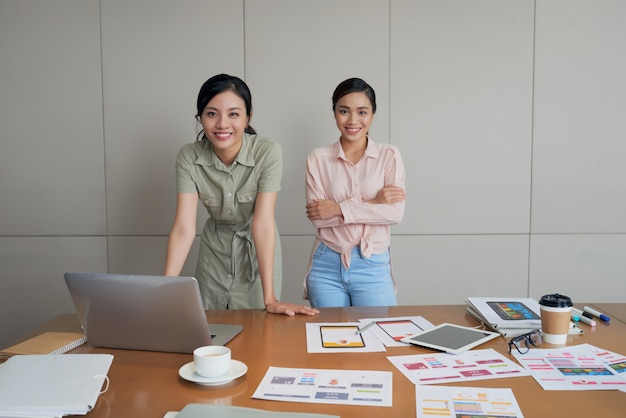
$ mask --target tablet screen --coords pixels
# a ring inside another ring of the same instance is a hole
[[[403,339],[404,342],[427,347],[455,354],[458,354],[499,336],[500,334],[488,331],[482,330],[450,324],[441,324],[432,329],[411,337]]]

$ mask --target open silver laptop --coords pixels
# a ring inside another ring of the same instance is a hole
[[[192,277],[174,277],[143,275],[126,275],[120,274],[68,272],[64,277],[89,344],[99,347],[171,352],[190,353],[197,347],[207,345],[225,345],[243,329],[242,325],[208,323],[196,279]]]

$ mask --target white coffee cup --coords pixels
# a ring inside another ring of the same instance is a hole
[[[196,373],[205,377],[218,377],[224,375],[229,371],[231,364],[231,351],[228,347],[222,346],[203,346],[194,350],[193,355],[193,360]]]

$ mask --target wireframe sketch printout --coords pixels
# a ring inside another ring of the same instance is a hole
[[[617,390],[626,391],[626,357],[589,344],[579,344],[581,345],[551,349],[532,349],[524,355],[513,353],[518,362],[528,369],[537,382],[546,390]]]
[[[452,418],[498,418],[502,417],[513,418],[522,418],[523,416],[511,388],[484,388],[441,386],[424,386],[416,385],[416,402],[417,418],[447,417]]]
[[[363,352],[385,352],[385,346],[371,333],[358,333],[359,327],[359,323],[353,322],[340,322],[336,323],[306,323],[307,353],[340,353]]]
[[[357,326],[335,325],[329,325],[325,326],[320,326],[320,335],[323,348],[342,348],[365,347],[365,343],[361,335]]]
[[[482,350],[472,350],[456,355],[444,353],[392,356],[387,357],[407,378],[417,385],[448,383],[500,378],[506,378],[531,375],[529,371],[519,366],[513,361],[508,359],[493,349],[484,349]]]
[[[369,371],[318,369],[301,369],[270,367],[252,397],[259,399],[292,402],[357,405],[370,406],[392,406],[392,372],[384,371]]]
[[[364,334],[370,333],[374,335],[387,347],[402,346],[410,345],[401,341],[402,338],[411,336],[435,327],[432,323],[420,316],[414,316],[410,317],[371,318],[360,319],[361,324],[361,328],[368,327],[364,332]]]

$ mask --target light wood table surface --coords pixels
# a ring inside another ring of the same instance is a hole
[[[416,417],[415,386],[386,357],[392,355],[423,354],[434,351],[413,346],[387,348],[387,353],[357,353],[307,354],[305,322],[352,322],[364,318],[407,316],[422,316],[434,324],[447,322],[476,327],[477,321],[465,314],[463,305],[438,305],[434,306],[422,306],[324,308],[317,317],[272,315],[260,310],[206,311],[209,322],[242,324],[245,330],[228,344],[232,351],[232,357],[248,365],[248,374],[223,386],[211,387],[201,386],[183,379],[178,374],[179,368],[192,360],[191,354],[182,354],[94,348],[87,343],[71,352],[76,353],[109,353],[115,356],[109,373],[110,387],[100,398],[95,408],[88,414],[87,418],[162,417],[169,411],[178,411],[189,403],[205,403],[240,406],[270,410],[333,414],[346,418]],[[365,370],[383,370],[393,372],[393,407],[334,405],[257,400],[251,397],[269,366],[293,368]],[[526,418],[545,417],[626,417],[626,393],[617,391],[546,391],[530,376],[513,378],[495,379],[449,384],[455,386],[499,388],[511,388]],[[619,353],[626,354],[626,323],[615,320],[592,328],[583,325],[585,334],[568,336],[567,345],[587,343]],[[36,332],[79,330],[76,316],[68,313],[58,317]],[[509,357],[507,339],[500,337],[476,348],[492,348]]]
[[[618,320],[626,324],[626,303],[592,303],[587,306],[594,308],[600,312],[605,314],[609,316],[613,320]]]

